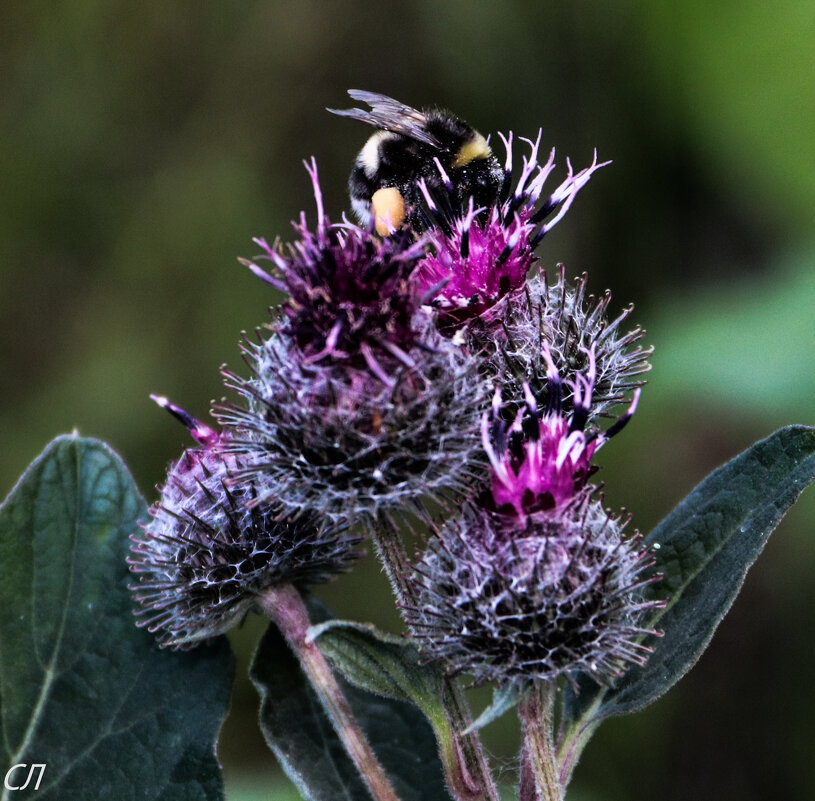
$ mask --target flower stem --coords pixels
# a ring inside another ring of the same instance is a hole
[[[458,683],[443,675],[441,701],[446,717],[444,722],[430,720],[438,742],[448,788],[456,801],[499,801],[499,793],[492,777],[480,737],[474,732],[463,734],[472,722],[472,715]],[[371,536],[399,604],[403,606],[416,604],[415,592],[406,580],[411,566],[401,536],[391,521],[384,520],[372,531]]]
[[[346,698],[325,658],[314,643],[308,640],[307,635],[310,624],[307,609],[299,592],[292,584],[283,584],[267,588],[259,598],[259,604],[271,620],[276,624],[299,661],[318,696],[334,727],[372,795],[376,801],[400,801],[397,796],[377,757],[356,720]]]
[[[553,724],[553,710],[556,687],[554,682],[534,680],[522,691],[519,709],[523,734],[523,752],[534,776],[538,801],[563,801],[563,792],[559,779],[555,756]]]
[[[525,745],[521,747],[520,760],[518,801],[537,801],[538,797],[535,779],[530,760],[529,754]]]

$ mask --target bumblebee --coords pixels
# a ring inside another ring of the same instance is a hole
[[[351,98],[369,105],[370,111],[355,108],[346,110],[328,109],[331,113],[365,122],[378,129],[368,140],[359,153],[349,179],[349,188],[353,209],[362,225],[373,224],[380,235],[385,236],[404,226],[419,232],[435,225],[417,182],[424,179],[428,193],[440,210],[449,218],[464,211],[472,197],[476,208],[493,205],[500,196],[505,179],[505,173],[484,137],[465,122],[448,112],[437,109],[417,110],[382,94],[349,89]]]

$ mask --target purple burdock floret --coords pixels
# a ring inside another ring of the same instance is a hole
[[[500,390],[494,398],[491,425],[486,415],[482,418],[482,442],[491,464],[491,488],[483,497],[484,504],[504,514],[515,514],[522,521],[527,515],[540,511],[553,511],[564,507],[574,499],[597,468],[591,464],[595,452],[603,443],[626,425],[635,411],[639,396],[638,389],[630,408],[604,433],[584,431],[591,414],[596,373],[594,352],[589,351],[587,372],[575,374],[574,381],[564,382],[551,358],[548,346],[544,344],[541,355],[548,365],[547,376],[548,391],[546,407],[541,411],[528,385],[524,385],[525,405],[517,411],[511,424],[506,423]],[[567,386],[572,403],[568,411],[563,409],[563,397]]]
[[[497,204],[486,209],[474,208],[472,201],[465,214],[451,214],[448,206],[425,190],[428,217],[435,223],[428,254],[414,274],[423,291],[432,296],[432,304],[440,313],[440,327],[454,327],[482,313],[508,294],[522,287],[530,271],[537,261],[534,251],[541,240],[567,212],[578,192],[589,180],[594,171],[608,163],[598,164],[596,156],[591,166],[575,174],[569,161],[567,178],[541,203],[544,183],[554,168],[554,149],[545,164],[537,162],[541,135],[534,141],[523,139],[532,149],[514,176],[512,136],[502,137],[507,153],[505,168],[505,190]],[[451,195],[454,188],[439,164],[439,169]]]
[[[309,229],[304,214],[294,228],[298,238],[284,247],[278,242],[271,246],[263,239],[254,240],[264,251],[255,261],[242,260],[256,275],[286,294],[275,327],[280,334],[296,343],[306,361],[314,364],[339,363],[372,371],[387,382],[387,362],[394,358],[409,366],[413,363],[408,352],[418,341],[413,319],[422,302],[421,286],[412,275],[424,253],[425,243],[403,232],[383,240],[373,235],[371,231],[351,224],[331,224],[325,214],[315,161],[305,166],[311,179],[317,207],[317,224],[314,232]],[[259,265],[259,261],[269,261],[275,273],[269,273]]]
[[[137,604],[138,624],[153,632],[161,646],[188,647],[199,641],[223,633],[240,621],[264,590],[276,584],[293,584],[303,587],[329,580],[349,568],[352,561],[360,555],[355,549],[360,539],[344,535],[341,529],[328,527],[314,514],[295,518],[277,503],[255,504],[256,490],[250,481],[231,482],[241,466],[238,457],[225,451],[228,437],[207,427],[164,398],[154,398],[187,426],[200,447],[188,449],[169,469],[157,503],[150,508],[151,520],[133,537],[128,563],[140,582],[131,587]]]

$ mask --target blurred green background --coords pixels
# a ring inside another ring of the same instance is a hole
[[[370,129],[326,114],[325,106],[345,107],[347,87],[381,91],[413,105],[445,104],[485,133],[510,130],[542,139],[579,168],[591,162],[593,147],[615,163],[599,172],[539,251],[547,268],[563,260],[573,275],[588,270],[593,291],[613,288],[615,310],[632,302],[656,349],[649,384],[633,424],[601,453],[609,505],[631,509],[636,526],[647,531],[712,468],[785,423],[815,423],[815,4],[807,0],[572,3],[440,0],[361,2],[29,0],[0,5],[0,466],[1,495],[52,436],[72,429],[107,440],[123,455],[147,496],[186,442],[180,427],[147,399],[150,392],[164,393],[200,417],[222,390],[217,367],[225,361],[238,368],[238,333],[262,323],[274,295],[235,261],[256,254],[252,236],[289,236],[289,220],[313,205],[302,159],[317,156],[328,210],[336,218],[347,206],[345,183],[353,159]],[[815,493],[809,492],[780,527],[703,659],[672,693],[642,714],[606,723],[586,752],[570,792],[575,801],[811,799],[815,793],[815,690],[813,684],[815,605]],[[255,690],[239,681],[221,747],[230,801],[294,798],[257,732]],[[400,630],[383,577],[371,561],[319,594],[343,615]],[[517,735],[509,717],[486,731],[489,747],[510,783]],[[262,623],[252,619],[233,637],[244,667]]]

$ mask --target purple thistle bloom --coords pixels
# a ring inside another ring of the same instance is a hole
[[[382,362],[398,360],[408,365],[413,364],[407,353],[418,341],[412,320],[421,303],[420,286],[411,276],[424,253],[424,242],[415,242],[408,233],[402,232],[382,241],[370,231],[348,223],[333,226],[325,215],[316,164],[313,160],[305,165],[312,182],[317,210],[317,224],[314,232],[308,228],[304,214],[294,227],[298,238],[284,249],[277,241],[272,247],[263,239],[254,240],[265,252],[257,259],[270,262],[278,275],[272,275],[254,262],[241,259],[255,274],[288,296],[280,308],[282,320],[274,325],[280,333],[296,342],[305,360],[314,363],[345,363],[356,367],[369,368],[387,382],[388,368]]]
[[[449,212],[456,206],[437,201],[422,184],[429,219],[433,221],[435,230],[431,238],[431,250],[414,275],[421,288],[433,297],[432,303],[441,313],[441,325],[448,329],[484,312],[506,295],[522,287],[528,274],[537,261],[534,251],[541,240],[567,212],[577,194],[595,171],[609,162],[598,164],[596,154],[591,166],[575,174],[569,161],[567,178],[544,202],[540,202],[544,184],[554,167],[554,149],[545,165],[537,162],[541,136],[540,132],[536,141],[523,139],[531,148],[530,156],[525,156],[513,190],[510,194],[513,172],[512,135],[503,138],[507,153],[505,168],[505,190],[497,204],[486,209],[475,208],[471,200],[467,213],[456,215]],[[453,195],[453,186],[441,167],[437,165],[449,194]]]
[[[624,523],[609,515],[587,490],[556,515],[535,513],[516,526],[507,526],[509,518],[467,503],[460,516],[450,520],[430,541],[411,578],[417,604],[404,609],[409,628],[428,659],[441,661],[451,675],[470,674],[476,685],[492,680],[502,684],[514,681],[553,680],[562,674],[573,684],[582,672],[607,685],[631,664],[644,665],[651,650],[640,641],[655,632],[641,625],[643,614],[663,604],[642,599],[642,589],[659,577],[647,571],[653,564],[652,554],[643,547],[639,536],[623,538]]]
[[[548,401],[542,414],[528,386],[524,387],[526,405],[509,424],[504,420],[500,392],[494,398],[491,425],[486,413],[482,420],[482,440],[491,464],[491,487],[464,506],[463,515],[451,519],[431,537],[411,579],[416,604],[405,609],[408,624],[429,658],[441,660],[453,674],[472,673],[476,682],[551,679],[563,674],[573,683],[577,673],[587,673],[606,684],[631,664],[643,664],[650,650],[639,641],[653,632],[640,626],[642,614],[660,603],[641,599],[641,589],[656,578],[644,573],[654,562],[638,536],[623,538],[624,524],[605,512],[586,482],[596,469],[590,463],[596,450],[627,423],[635,409],[639,391],[626,414],[604,433],[585,432],[596,378],[594,352],[587,354],[589,368],[569,382],[573,409],[565,413],[562,403],[564,384],[545,344],[541,354],[547,365]]]
[[[312,515],[295,518],[276,503],[253,504],[256,492],[250,481],[231,486],[230,479],[241,468],[237,456],[226,452],[226,439],[163,398],[153,398],[186,425],[200,447],[188,449],[168,470],[166,482],[160,489],[161,498],[150,510],[151,520],[143,526],[140,534],[132,536],[130,568],[140,581],[131,588],[138,605],[139,624],[155,634],[160,646],[189,647],[198,641],[223,633],[240,621],[254,604],[257,596],[271,585],[292,583],[301,586],[324,582],[347,570],[359,553],[354,550],[360,539],[344,536],[336,527],[328,531],[323,522]]]
[[[629,421],[636,408],[639,392],[625,415],[604,434],[586,433],[584,427],[590,415],[595,377],[594,353],[589,353],[589,369],[586,374],[577,373],[573,382],[567,382],[572,388],[573,407],[570,413],[563,412],[563,383],[550,356],[548,347],[544,346],[543,355],[548,364],[547,378],[549,390],[547,407],[541,415],[528,385],[524,385],[526,407],[518,412],[510,426],[501,417],[500,392],[496,393],[493,405],[493,424],[489,426],[486,414],[482,420],[482,441],[492,466],[492,490],[483,496],[484,503],[503,514],[515,514],[523,521],[527,514],[561,508],[568,503],[581,491],[597,468],[590,464],[595,451]]]
[[[571,388],[572,410],[565,414],[562,403],[564,384],[550,356],[548,346],[543,346],[542,355],[548,366],[547,375],[548,391],[547,406],[542,414],[528,386],[524,384],[525,408],[518,411],[512,423],[508,425],[502,417],[500,390],[495,394],[491,426],[486,415],[482,418],[482,442],[491,464],[492,488],[482,496],[482,503],[501,514],[518,516],[521,524],[528,514],[559,511],[578,495],[597,468],[591,465],[592,456],[602,444],[626,425],[635,411],[639,395],[638,390],[627,413],[603,434],[583,431],[592,409],[592,395],[596,377],[594,353],[588,353],[589,368],[586,373],[576,373],[574,380],[566,383]]]

